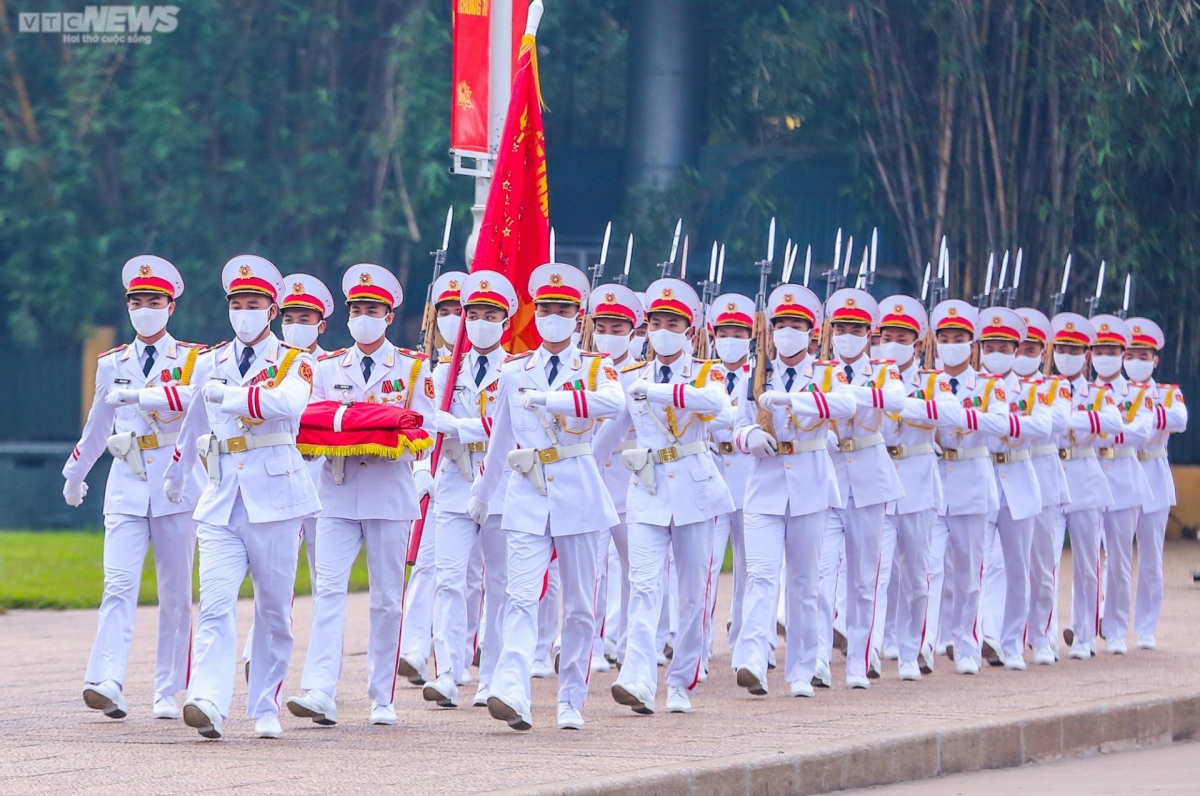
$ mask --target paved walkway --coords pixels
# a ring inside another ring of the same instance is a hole
[[[351,596],[339,727],[325,728],[285,715],[283,740],[257,741],[244,711],[245,690],[239,674],[233,715],[220,742],[205,742],[181,723],[150,719],[155,610],[141,609],[126,692],[133,712],[117,723],[83,707],[80,678],[95,628],[91,611],[47,612],[17,611],[0,618],[0,794],[215,792],[241,788],[248,793],[473,793],[544,786],[753,753],[820,749],[900,733],[945,731],[984,720],[1196,685],[1196,654],[1200,649],[1200,586],[1193,585],[1189,571],[1200,566],[1200,544],[1183,542],[1168,546],[1167,598],[1159,636],[1160,651],[1074,661],[1018,673],[986,668],[978,678],[957,677],[947,664],[918,684],[897,682],[893,663],[869,691],[828,690],[809,700],[788,699],[781,677],[772,672],[770,697],[752,698],[733,684],[727,649],[720,648],[711,679],[695,696],[693,714],[639,717],[613,702],[607,693],[615,673],[595,675],[583,732],[571,733],[554,729],[555,681],[534,681],[534,731],[518,735],[473,707],[444,711],[426,705],[417,689],[402,688],[397,693],[398,727],[368,727],[365,687],[366,595]],[[305,597],[295,603],[296,655],[283,692],[295,694],[309,629],[311,602]],[[240,629],[249,627],[250,605],[242,604]],[[835,684],[844,678],[840,659],[835,662]],[[727,605],[728,583],[723,581],[722,605]],[[468,706],[473,687],[462,692]]]

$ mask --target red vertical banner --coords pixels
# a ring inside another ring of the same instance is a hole
[[[488,100],[491,0],[452,0],[452,35],[453,49],[450,143],[451,149],[487,153],[489,148],[489,117]]]

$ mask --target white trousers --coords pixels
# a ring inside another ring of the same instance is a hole
[[[365,542],[369,581],[368,694],[374,704],[386,705],[393,703],[401,628],[405,561],[411,521],[355,520],[322,516],[318,521],[318,542],[317,575],[313,603],[312,629],[301,682],[302,690],[318,690],[335,697],[342,664],[347,593],[352,565]]]
[[[1030,572],[1031,549],[1035,523],[1035,517],[1018,520],[1012,518],[1008,505],[1001,507],[995,523],[997,541],[1002,553],[1004,579],[1002,588],[1003,602],[1002,618],[998,640],[1000,644],[999,651],[1006,657],[1022,657],[1026,645],[1030,598]]]
[[[838,595],[844,588],[842,572],[845,550],[845,541],[842,517],[835,508],[826,511],[826,524],[820,549],[818,618],[818,659],[828,666],[832,658],[833,629],[840,621],[844,627],[843,611],[839,611],[839,605],[844,605],[844,599],[840,599]]]
[[[938,649],[948,643],[948,622],[943,624],[943,616],[949,617],[951,598],[950,584],[946,578],[947,566],[947,554],[949,539],[949,528],[944,515],[939,514],[935,519],[931,530],[928,568],[929,592],[925,624],[925,645]]]
[[[905,514],[885,515],[885,547],[887,536],[892,539],[892,552],[890,557],[885,549],[881,557],[881,581],[886,571],[888,580],[887,587],[879,589],[875,614],[876,636],[886,620],[892,627],[901,662],[915,662],[925,641],[926,623],[930,593],[929,566],[931,533],[937,515],[934,509]]]
[[[196,523],[187,512],[157,517],[142,517],[120,514],[106,514],[103,556],[104,590],[98,614],[97,633],[84,676],[84,682],[93,685],[110,679],[124,687],[129,653],[133,637],[142,572],[148,547],[153,546],[158,592],[158,636],[154,687],[157,694],[172,695],[186,688],[192,643],[191,611],[193,558],[196,545]]]
[[[983,547],[983,573],[980,592],[979,625],[981,639],[991,645],[994,649],[999,650],[1003,621],[1006,587],[1005,560],[997,528],[998,514],[991,514],[985,532]]]
[[[1066,526],[1070,536],[1073,569],[1071,626],[1074,632],[1076,644],[1094,645],[1099,632],[1100,610],[1099,576],[1100,568],[1100,543],[1102,531],[1102,510],[1087,509],[1068,513]]]
[[[719,578],[725,559],[727,546],[732,544],[732,588],[730,608],[731,623],[728,635],[729,649],[734,649],[741,631],[747,574],[746,552],[744,537],[744,510],[736,510],[730,513],[718,516],[714,522],[712,563],[710,571],[711,588],[706,609],[708,618],[704,651],[706,660],[712,656],[715,636],[718,631],[717,611]]]
[[[542,594],[538,607],[538,629],[537,642],[534,652],[534,660],[540,662],[552,662],[555,646],[559,636],[561,624],[561,579],[560,566],[556,556],[552,556],[544,580]]]
[[[733,649],[733,668],[749,667],[765,677],[772,643],[776,637],[776,602],[783,576],[786,611],[787,653],[784,673],[787,683],[810,683],[814,674],[818,653],[818,604],[821,546],[827,523],[827,511],[798,516],[769,515],[746,512],[744,533],[746,562],[745,598],[742,604],[741,630]]]
[[[1103,618],[1105,638],[1123,640],[1128,631],[1133,598],[1132,569],[1133,543],[1141,511],[1140,507],[1104,512],[1104,546],[1107,563],[1105,582],[1105,600]]]
[[[943,633],[954,646],[955,660],[964,655],[981,659],[981,637],[978,620],[985,536],[988,520],[986,513],[965,515],[949,515],[945,518],[948,531],[947,557],[951,590],[949,616],[943,616],[941,621],[949,625]]]
[[[604,651],[623,665],[627,641],[627,614],[630,596],[628,542],[628,529],[622,513],[620,523],[611,529],[611,549],[608,558],[609,582],[605,620]]]
[[[403,597],[403,621],[400,643],[400,655],[415,662],[428,662],[432,655],[432,635],[433,601],[436,584],[436,571],[435,556],[436,536],[434,504],[431,500],[416,557]]]
[[[704,629],[712,552],[712,520],[704,522],[665,526],[629,522],[630,598],[628,613],[628,636],[625,660],[618,680],[645,688],[652,697],[657,693],[657,646],[655,630],[663,612],[664,592],[663,566],[670,549],[674,554],[674,568],[677,587],[678,621],[673,657],[667,670],[667,687],[694,688],[698,681],[704,641]]]
[[[1052,506],[1044,509],[1034,517],[1030,553],[1028,636],[1029,645],[1036,651],[1044,648],[1057,649],[1053,627],[1057,598],[1058,563],[1061,556],[1061,546],[1056,527],[1061,517],[1061,507]],[[1055,551],[1056,540],[1059,546]]]
[[[249,678],[248,711],[252,718],[279,714],[279,696],[293,648],[291,614],[297,560],[301,535],[300,518],[262,523],[250,523],[240,493],[235,499],[227,526],[198,523],[200,600],[195,633],[193,666],[187,697],[211,701],[223,717],[228,717],[231,704],[237,655],[236,614],[239,590],[248,571],[253,582],[255,632]]]
[[[875,631],[872,641],[873,647],[877,652],[888,646],[896,647],[895,610],[895,603],[898,598],[898,581],[899,577],[896,564],[896,530],[893,515],[885,514],[883,532],[880,551],[880,581],[875,603],[874,618]]]
[[[436,529],[436,586],[434,599],[433,638],[437,674],[450,674],[457,683],[465,682],[472,659],[475,645],[469,619],[471,613],[479,614],[478,603],[472,604],[470,573],[473,561],[482,557],[486,588],[489,594],[503,595],[505,584],[506,560],[505,533],[499,529],[501,515],[491,515],[481,527],[465,514],[438,513]],[[490,601],[483,636],[483,646],[499,644],[500,636],[499,620],[504,603],[502,599]],[[499,651],[493,651],[488,662],[493,667]],[[484,654],[481,650],[481,682],[487,682],[483,677]]]
[[[597,546],[594,532],[552,538],[547,530],[542,536],[514,531],[507,532],[507,600],[503,614],[502,648],[491,682],[491,692],[515,707],[529,708],[531,700],[530,672],[538,637],[538,609],[552,552],[557,552],[563,603],[563,625],[558,700],[581,710],[586,700],[596,617]]]
[[[1161,509],[1150,512],[1142,511],[1137,522],[1136,535],[1138,551],[1138,571],[1134,628],[1138,638],[1151,637],[1155,634],[1162,606],[1164,581],[1163,568],[1163,554],[1169,509]]]
[[[316,566],[316,534],[317,516],[303,518],[302,536],[308,564],[310,587],[315,590]],[[243,661],[250,662],[252,655],[254,627],[252,622],[243,647],[242,657]]]
[[[880,558],[882,542],[885,504],[881,503],[862,507],[857,506],[852,499],[848,499],[846,508],[831,510],[840,518],[845,547],[846,579],[846,604],[847,676],[866,676],[872,640],[875,600],[879,582],[881,563]],[[836,581],[831,584],[828,568],[822,567],[822,597],[836,596]],[[836,540],[826,537],[822,544],[831,543],[836,545]],[[831,607],[824,613],[830,617],[834,611]],[[826,523],[827,530],[834,527],[832,523]],[[830,560],[822,553],[822,561]]]

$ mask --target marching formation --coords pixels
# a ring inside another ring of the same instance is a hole
[[[76,507],[87,495],[86,475],[107,448],[113,458],[105,494],[104,593],[83,692],[86,705],[118,720],[127,716],[126,675],[142,561],[153,546],[161,600],[153,716],[182,720],[205,738],[222,738],[239,669],[235,604],[247,572],[254,585],[254,622],[242,654],[257,737],[281,737],[281,712],[336,726],[350,565],[365,545],[370,591],[367,691],[371,724],[396,725],[397,678],[420,685],[423,699],[450,710],[467,700],[517,731],[533,727],[531,678],[558,677],[556,727],[582,730],[591,672],[619,667],[610,698],[640,714],[687,713],[709,677],[732,677],[752,695],[766,696],[780,673],[785,694],[809,698],[832,686],[833,649],[845,654],[845,688],[866,689],[895,661],[897,678],[916,682],[940,664],[973,676],[986,664],[1011,670],[1126,651],[1131,629],[1140,650],[1155,650],[1167,515],[1175,497],[1167,457],[1168,436],[1185,430],[1188,412],[1178,388],[1153,380],[1165,335],[1151,319],[1008,307],[1013,292],[989,290],[973,303],[945,297],[947,256],[921,296],[872,297],[868,280],[846,288],[835,265],[825,300],[790,279],[795,252],[789,249],[783,281],[771,287],[769,253],[756,298],[721,291],[716,259],[700,291],[665,270],[642,294],[561,263],[541,264],[521,286],[495,271],[441,273],[430,289],[427,352],[397,347],[387,336],[404,295],[396,276],[377,264],[352,265],[341,279],[352,348],[325,352],[318,342],[338,304],[320,279],[281,272],[261,256],[235,256],[221,272],[234,340],[207,347],[177,341],[166,329],[185,288],[177,268],[157,256],[135,256],[121,272],[135,339],[99,357],[94,400],[80,440],[63,470],[65,500]],[[301,541],[313,582],[312,628],[297,695],[282,692],[293,649],[291,606]],[[366,406],[388,412],[391,445],[348,441]],[[505,349],[518,318],[531,316],[541,345],[510,356]],[[1061,555],[1070,534],[1072,615],[1056,615]],[[319,407],[328,407],[327,445],[299,441]],[[714,640],[727,632],[733,671],[712,670]],[[190,573],[198,543],[200,601],[193,626]],[[717,590],[729,547],[732,551],[732,594]]]

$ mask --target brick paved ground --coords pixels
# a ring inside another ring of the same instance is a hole
[[[1156,654],[1133,650],[1127,657],[1102,656],[1087,662],[1070,661],[1021,673],[986,668],[976,679],[956,676],[947,664],[918,684],[897,683],[892,663],[871,691],[821,690],[814,700],[788,699],[781,677],[772,676],[770,697],[755,700],[733,684],[727,649],[719,649],[712,679],[695,694],[693,714],[637,717],[607,695],[614,673],[594,676],[584,732],[570,733],[554,729],[554,681],[534,681],[534,731],[518,735],[471,706],[448,712],[426,706],[416,688],[398,691],[399,727],[368,727],[365,682],[366,595],[351,596],[339,727],[323,728],[285,715],[283,740],[254,740],[251,721],[244,717],[245,690],[239,675],[233,716],[226,724],[226,739],[206,743],[181,723],[150,719],[155,610],[141,608],[126,692],[133,712],[117,723],[83,707],[80,678],[94,631],[93,612],[16,612],[0,617],[0,794],[224,792],[239,786],[246,793],[472,793],[518,788],[753,752],[810,749],[891,732],[945,729],[986,718],[1195,684],[1196,653],[1200,650],[1200,586],[1193,585],[1189,571],[1200,566],[1200,544],[1182,541],[1168,547],[1168,590]],[[310,601],[305,597],[294,606],[297,650],[284,692],[295,693],[308,634]],[[240,630],[248,628],[250,605],[242,604]],[[462,690],[467,705],[473,687]],[[837,660],[835,682],[843,677]]]

